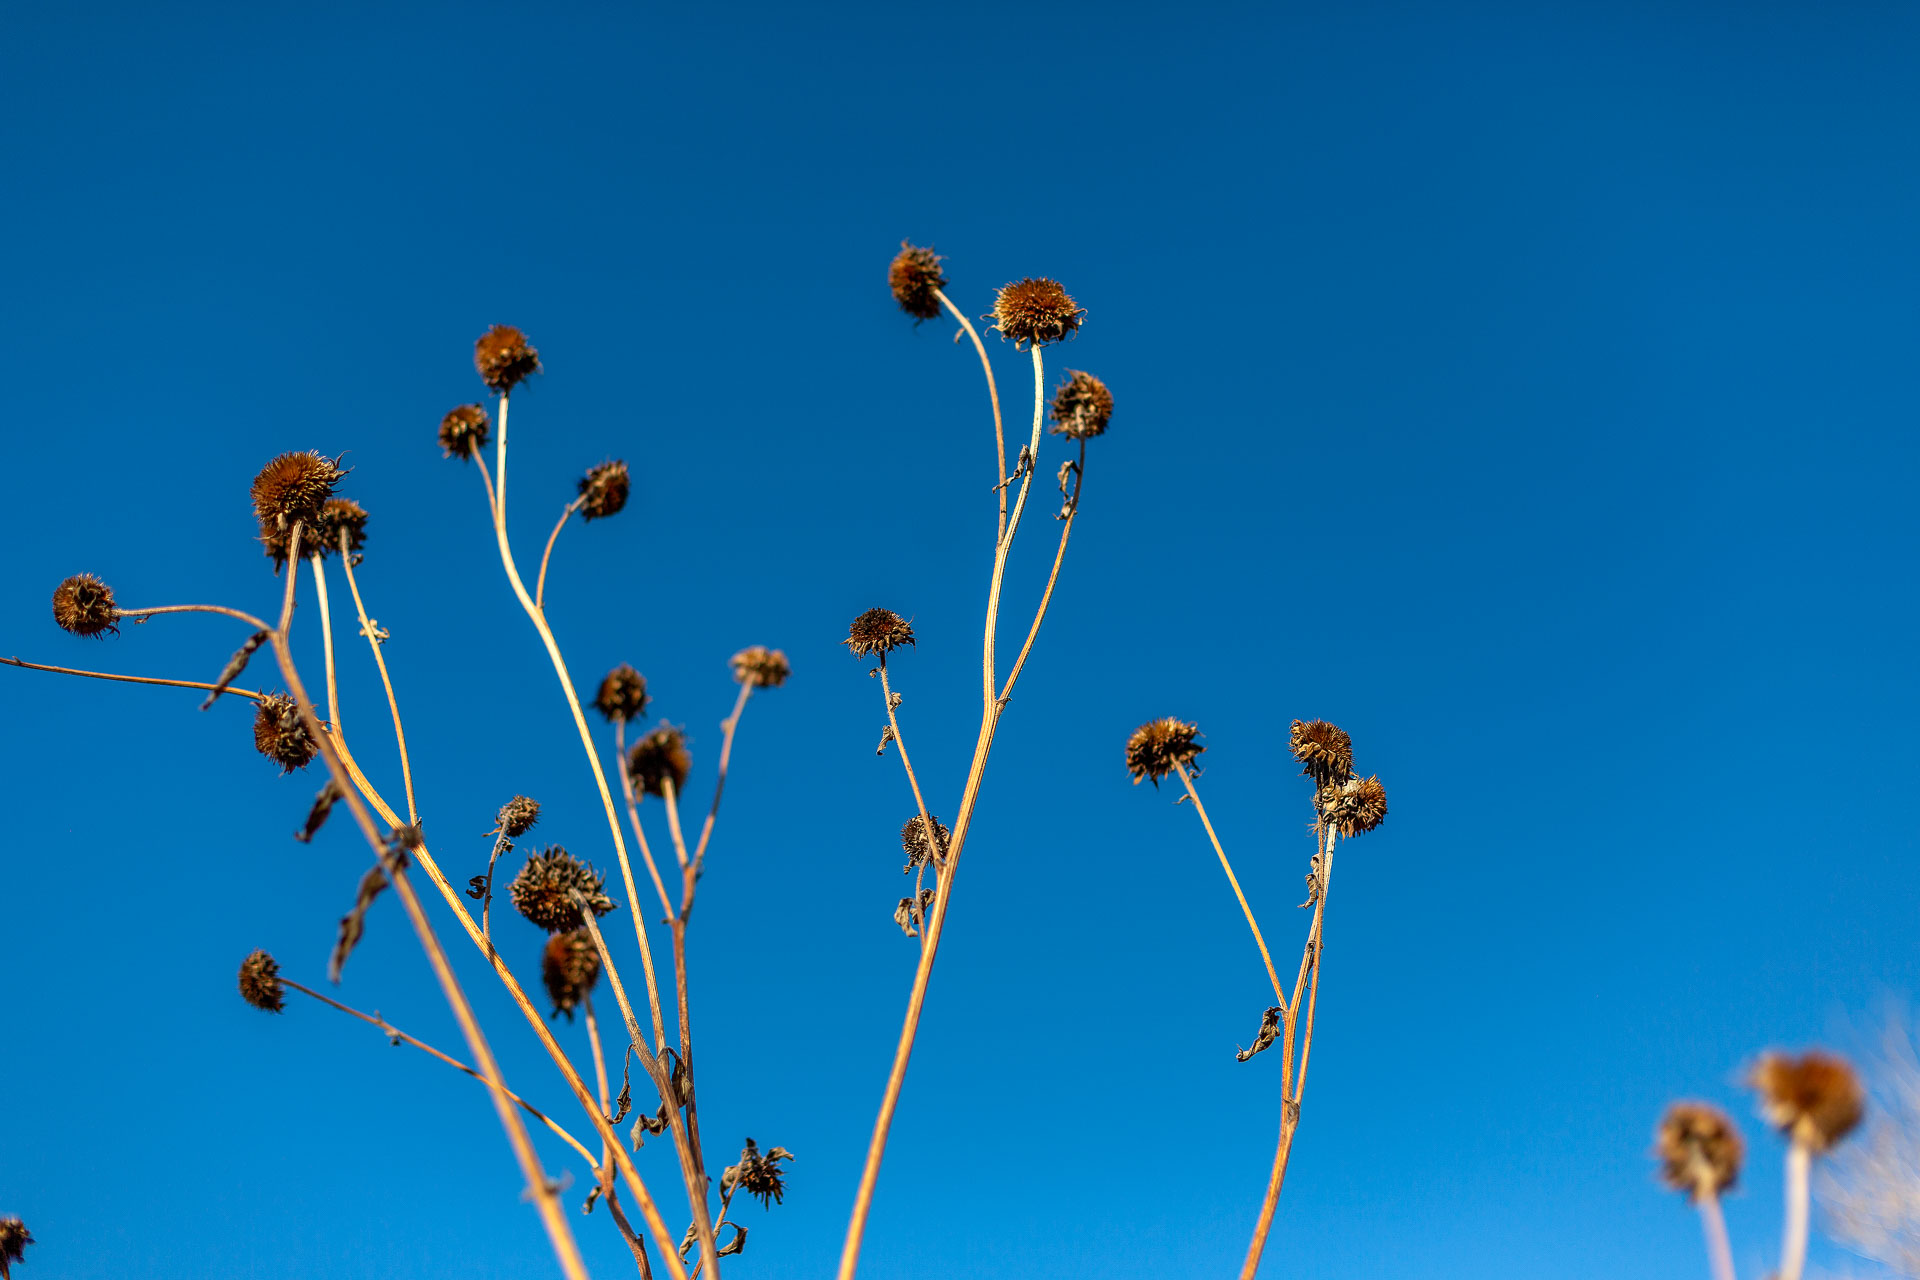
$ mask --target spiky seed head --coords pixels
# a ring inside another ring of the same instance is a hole
[[[1344,781],[1353,776],[1353,754],[1350,736],[1337,726],[1323,720],[1304,721],[1294,720],[1291,727],[1290,748],[1294,757],[1303,764],[1302,774],[1313,779],[1317,787],[1324,787],[1330,783]]]
[[[439,426],[438,439],[446,457],[470,460],[477,451],[484,449],[490,439],[490,418],[484,406],[475,403],[458,406],[443,417]]]
[[[943,258],[930,248],[915,247],[903,239],[901,249],[889,266],[889,284],[895,299],[903,311],[921,321],[937,318],[941,311],[941,304],[935,292],[944,287],[947,281],[939,265]]]
[[[627,465],[622,460],[614,460],[594,466],[578,482],[578,491],[581,501],[580,509],[584,520],[592,520],[612,516],[624,508],[630,494],[630,479]]]
[[[1050,415],[1055,422],[1050,432],[1081,440],[1097,437],[1106,431],[1114,406],[1112,394],[1102,380],[1082,371],[1068,370],[1069,379],[1058,388],[1050,406]]]
[[[364,546],[366,526],[369,516],[364,508],[351,499],[336,497],[324,504],[316,527],[317,548],[323,556],[340,552],[340,535],[345,534],[347,541],[347,550],[357,566]]]
[[[644,711],[649,699],[646,682],[643,676],[631,666],[623,663],[612,670],[603,678],[595,698],[594,705],[608,721],[615,723],[630,722],[637,719]]]
[[[0,1217],[0,1270],[4,1270],[4,1264],[23,1262],[25,1247],[35,1243],[23,1221],[17,1217]]]
[[[1718,1109],[1702,1103],[1678,1102],[1670,1106],[1656,1132],[1655,1156],[1661,1161],[1660,1177],[1674,1190],[1684,1192],[1695,1202],[1708,1194],[1717,1195],[1732,1187],[1738,1178],[1744,1154],[1743,1139],[1728,1117]]]
[[[1142,780],[1151,780],[1155,786],[1178,766],[1190,766],[1206,748],[1195,743],[1200,731],[1195,725],[1169,717],[1146,722],[1133,732],[1126,745],[1126,762],[1135,785]]]
[[[632,747],[627,760],[629,776],[634,786],[646,794],[664,798],[666,781],[670,779],[677,796],[683,789],[691,768],[691,759],[682,729],[663,721]]]
[[[269,695],[262,696],[257,703],[254,730],[256,750],[281,766],[284,774],[306,767],[318,751],[317,744],[308,732],[295,700],[287,695]]]
[[[313,451],[284,453],[270,460],[254,479],[250,491],[255,513],[261,525],[263,536],[271,532],[287,534],[296,520],[311,526],[316,523],[327,500],[333,496],[333,488],[346,473],[335,461]],[[311,527],[302,540],[312,537]]]
[[[494,325],[475,343],[475,365],[484,383],[495,393],[504,395],[529,376],[541,370],[541,363],[537,352],[518,328],[506,325]]]
[[[498,811],[496,830],[510,839],[516,839],[523,835],[537,823],[541,808],[537,801],[523,795],[516,795]]]
[[[897,613],[883,608],[873,608],[862,613],[851,623],[849,638],[842,642],[850,647],[855,656],[882,655],[899,646],[913,646],[916,642],[911,625]]]
[[[92,574],[79,574],[68,577],[57,586],[52,598],[53,615],[57,625],[63,629],[79,636],[99,636],[106,632],[118,633],[113,593],[108,585]]]
[[[600,972],[600,957],[590,934],[584,929],[551,935],[542,952],[542,978],[553,1005],[552,1016],[565,1012],[571,1021],[574,1011],[594,987]]]
[[[1376,776],[1329,783],[1318,790],[1316,801],[1325,825],[1347,838],[1373,830],[1383,821],[1388,812],[1385,789]]]
[[[781,687],[791,675],[790,662],[783,650],[754,646],[738,652],[729,660],[737,683],[764,688]]]
[[[597,916],[604,916],[616,906],[603,892],[604,877],[560,846],[553,845],[533,854],[508,887],[513,906],[530,922],[552,933],[583,929],[584,923],[581,912],[570,896],[577,891]]]
[[[1856,1127],[1864,1114],[1865,1096],[1858,1076],[1850,1064],[1838,1056],[1815,1050],[1797,1058],[1773,1051],[1762,1055],[1751,1073],[1749,1084],[1759,1093],[1761,1115],[1793,1141],[1807,1146],[1817,1153],[1827,1151]]]
[[[1076,331],[1086,314],[1056,281],[1044,278],[1026,278],[1004,286],[998,291],[992,316],[995,329],[1021,349],[1030,344],[1043,346],[1063,339]]]
[[[782,1203],[785,1187],[779,1161],[795,1158],[783,1147],[773,1147],[763,1154],[751,1138],[747,1138],[738,1164],[724,1168],[721,1182],[723,1191],[745,1191],[761,1201],[764,1207],[770,1208],[773,1203]]]
[[[914,867],[944,860],[948,852],[951,833],[948,827],[934,814],[927,815],[933,825],[933,839],[929,841],[925,825],[920,815],[916,812],[901,829],[901,845],[909,860],[903,871],[911,871]]]
[[[279,1013],[283,1011],[285,986],[279,976],[279,967],[273,957],[265,950],[255,950],[243,960],[238,973],[238,990],[247,1003],[266,1012]]]

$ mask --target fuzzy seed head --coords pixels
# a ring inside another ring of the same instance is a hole
[[[264,535],[271,532],[287,534],[296,520],[311,526],[303,541],[311,538],[311,527],[316,523],[327,500],[333,496],[333,488],[347,472],[334,461],[314,451],[285,453],[275,457],[258,473],[251,486],[251,498]]]
[[[0,1217],[0,1271],[4,1270],[6,1264],[23,1262],[25,1247],[35,1243],[23,1221],[17,1217]]]
[[[582,913],[572,900],[571,894],[578,892],[596,916],[604,916],[616,906],[603,892],[604,877],[560,846],[554,845],[533,854],[509,886],[509,895],[515,908],[533,924],[554,934],[585,928]]]
[[[279,967],[273,957],[264,950],[257,950],[246,957],[239,969],[238,986],[241,995],[247,1003],[266,1012],[279,1013],[283,1011],[285,987],[279,976]]]
[[[663,721],[633,746],[627,758],[628,773],[634,787],[646,794],[664,798],[666,784],[670,779],[676,796],[683,791],[691,766],[691,759],[682,729]]]
[[[571,1022],[574,1011],[594,987],[600,972],[600,958],[590,934],[584,929],[553,934],[544,946],[542,958],[542,978],[553,1005],[553,1017],[565,1012]]]
[[[617,514],[626,504],[630,490],[629,472],[624,461],[615,460],[593,467],[578,483],[582,517],[589,521]]]
[[[314,528],[303,535],[303,542],[309,550],[320,552],[323,557],[340,552],[340,537],[344,533],[347,540],[347,551],[357,566],[364,546],[368,512],[354,500],[335,497],[325,503]]]
[[[1735,1184],[1743,1161],[1745,1143],[1725,1113],[1704,1103],[1678,1102],[1669,1107],[1656,1132],[1655,1156],[1661,1163],[1660,1177],[1674,1190],[1684,1192],[1695,1202],[1708,1194],[1718,1195]]]
[[[540,803],[528,797],[516,795],[497,812],[497,831],[510,839],[516,839],[523,835],[537,823],[540,811]]]
[[[765,1208],[782,1201],[785,1188],[779,1160],[793,1160],[792,1154],[782,1147],[775,1147],[762,1154],[752,1139],[747,1138],[739,1162],[724,1169],[721,1181],[722,1190],[744,1191],[760,1200]]]
[[[1115,405],[1111,392],[1101,380],[1082,371],[1068,370],[1069,379],[1058,388],[1050,406],[1050,415],[1055,422],[1050,432],[1078,440],[1090,439],[1105,433]]]
[[[1198,726],[1169,717],[1147,722],[1133,732],[1126,743],[1126,763],[1135,785],[1142,780],[1151,780],[1155,786],[1178,766],[1191,766],[1198,755],[1207,749],[1194,741],[1199,735]]]
[[[902,872],[909,871],[916,867],[944,861],[948,853],[951,833],[949,829],[936,815],[928,814],[933,826],[933,839],[929,841],[925,823],[917,812],[904,825],[901,832],[901,844],[909,860]]]
[[[1326,825],[1348,839],[1372,830],[1382,822],[1387,814],[1386,793],[1377,776],[1363,778],[1350,778],[1342,782],[1330,783],[1319,789],[1316,802]]]
[[[601,682],[593,704],[609,722],[619,723],[635,721],[644,711],[649,699],[645,678],[628,664],[622,664],[609,672]]]
[[[1827,1151],[1860,1123],[1866,1099],[1858,1076],[1850,1064],[1838,1056],[1815,1050],[1797,1058],[1776,1051],[1762,1055],[1751,1074],[1749,1083],[1760,1095],[1760,1110],[1764,1118],[1795,1142],[1805,1144],[1818,1154]]]
[[[91,574],[78,574],[65,579],[57,586],[52,598],[53,615],[57,625],[67,631],[80,636],[99,636],[107,632],[118,633],[113,592],[102,580]]]
[[[1076,331],[1085,315],[1059,283],[1047,278],[1026,278],[1000,288],[991,317],[995,329],[1021,349],[1030,344],[1043,346],[1063,339]]]
[[[484,383],[495,393],[505,395],[526,378],[542,369],[537,351],[531,346],[523,332],[512,326],[495,324],[475,343],[475,365]]]
[[[790,663],[782,650],[754,646],[738,652],[729,660],[737,683],[762,688],[773,688],[782,686],[791,675]]]
[[[899,646],[911,646],[916,643],[911,625],[897,613],[883,608],[874,608],[864,612],[851,623],[849,638],[841,643],[847,644],[855,656],[882,655]]]
[[[1306,721],[1294,720],[1291,729],[1290,746],[1293,756],[1303,764],[1302,774],[1313,779],[1317,787],[1324,787],[1333,782],[1343,782],[1353,776],[1353,754],[1350,736],[1343,729],[1323,720]]]
[[[892,261],[889,268],[889,282],[894,298],[903,311],[921,321],[937,318],[941,311],[941,304],[935,292],[947,283],[939,265],[943,259],[930,248],[915,247],[903,239],[901,251]]]
[[[490,419],[486,409],[478,403],[457,406],[444,416],[439,426],[438,439],[446,457],[468,461],[488,444],[490,434]]]
[[[306,767],[318,751],[317,744],[308,732],[295,700],[285,695],[265,695],[257,703],[254,731],[256,749],[263,755],[281,766],[284,774]]]

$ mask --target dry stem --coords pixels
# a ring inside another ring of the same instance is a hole
[[[980,359],[989,391],[995,430],[997,453],[996,490],[999,500],[999,512],[996,539],[1004,539],[1007,519],[1005,449],[1001,409],[994,372],[982,340],[967,316],[956,307],[941,289],[936,288],[933,293],[959,323],[970,339]]]
[[[1284,1010],[1289,1008],[1287,998],[1282,989],[1264,938],[1231,864],[1216,834],[1190,775],[1183,765],[1176,762],[1175,767],[1215,850],[1249,926],[1270,979],[1276,1000]]]
[[[1785,1182],[1785,1221],[1783,1231],[1782,1258],[1778,1280],[1802,1280],[1808,1243],[1809,1193],[1809,1175],[1812,1152],[1808,1144],[1796,1138],[1790,1144],[1786,1159]]]
[[[211,691],[219,686],[210,682],[166,679],[99,672],[29,662],[13,657],[0,658],[0,663],[21,668],[113,681],[173,687],[180,687]],[[226,685],[224,692],[241,696],[257,701],[263,696],[258,692]]]
[[[359,590],[351,556],[346,552],[344,531],[341,551],[344,570],[354,602],[362,633],[367,639],[381,677],[394,729],[410,823],[417,823],[418,819],[410,762],[402,721],[389,671],[384,661],[382,642],[373,622],[369,617]]]
[[[1697,1199],[1713,1280],[1736,1280],[1727,1230],[1718,1195],[1708,1179],[1700,1188]]]
[[[544,608],[544,586],[552,553],[559,534],[570,517],[583,505],[585,498],[582,496],[567,504],[549,536],[544,549],[537,576],[534,600],[536,608]]]

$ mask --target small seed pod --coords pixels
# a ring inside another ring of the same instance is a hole
[[[313,527],[302,534],[305,551],[318,553],[324,557],[339,553],[341,533],[346,534],[348,551],[357,567],[364,544],[368,511],[350,499],[336,497],[327,501]]]
[[[540,811],[540,803],[528,797],[517,795],[498,811],[496,831],[512,839],[522,836],[536,824]]]
[[[995,329],[1021,349],[1030,344],[1042,346],[1059,341],[1076,332],[1085,315],[1059,283],[1047,278],[1026,278],[1000,288],[991,317]]]
[[[25,1248],[35,1243],[23,1221],[17,1217],[0,1217],[0,1277],[6,1274],[8,1264],[24,1261]]]
[[[951,834],[949,828],[934,814],[927,815],[933,825],[933,840],[929,841],[922,818],[916,812],[904,825],[901,832],[901,844],[909,860],[903,871],[910,871],[915,867],[944,860],[948,852]]]
[[[1727,1116],[1716,1108],[1701,1103],[1679,1102],[1669,1107],[1656,1132],[1655,1156],[1661,1161],[1660,1175],[1667,1185],[1697,1201],[1707,1195],[1717,1195],[1735,1185],[1744,1156],[1744,1141]]]
[[[1320,789],[1316,799],[1323,822],[1347,839],[1375,829],[1387,815],[1386,793],[1378,777],[1365,778],[1350,778],[1342,782],[1330,783]]]
[[[490,417],[482,405],[476,403],[459,406],[448,412],[440,422],[438,439],[446,457],[470,460],[477,451],[484,449],[490,439]]]
[[[594,704],[604,717],[612,723],[630,722],[637,719],[644,711],[649,699],[645,678],[628,664],[622,664],[608,673],[599,687]]]
[[[57,586],[52,598],[53,615],[57,625],[67,631],[80,636],[99,636],[106,632],[118,633],[116,609],[112,591],[102,580],[91,574],[81,574],[67,577]]]
[[[1147,722],[1134,731],[1126,745],[1126,762],[1135,785],[1142,780],[1151,780],[1155,786],[1178,766],[1191,766],[1198,755],[1207,749],[1194,741],[1199,735],[1198,726],[1169,717]]]
[[[276,456],[259,472],[251,486],[251,498],[264,535],[273,532],[287,535],[296,521],[312,526],[319,520],[324,505],[333,495],[333,488],[346,473],[336,462],[316,452],[289,452]]]
[[[889,285],[896,301],[903,311],[921,321],[937,318],[942,308],[936,292],[947,283],[939,264],[943,259],[930,248],[915,247],[903,239],[901,249],[889,266]]]
[[[1306,721],[1294,720],[1291,727],[1290,748],[1294,757],[1303,764],[1302,774],[1313,779],[1317,787],[1347,780],[1353,776],[1353,754],[1350,736],[1343,729],[1323,720]]]
[[[1816,1050],[1796,1058],[1775,1051],[1762,1055],[1751,1074],[1750,1084],[1760,1095],[1762,1116],[1794,1142],[1806,1145],[1817,1153],[1825,1152],[1851,1132],[1861,1120],[1865,1103],[1864,1091],[1855,1070],[1843,1058]]]
[[[630,481],[627,466],[623,461],[615,460],[594,467],[577,483],[581,502],[580,509],[584,520],[592,520],[617,514],[626,504],[630,490]]]
[[[676,795],[682,791],[691,768],[691,756],[686,746],[683,730],[663,721],[630,749],[627,762],[629,776],[635,788],[647,794],[664,798],[666,782],[670,779]]]
[[[916,642],[911,625],[897,613],[883,608],[874,608],[864,612],[851,623],[849,638],[842,642],[850,647],[852,653],[857,656],[882,655],[899,646],[913,646]]]
[[[1114,408],[1113,395],[1100,379],[1081,371],[1069,370],[1069,379],[1058,388],[1050,406],[1050,415],[1055,422],[1050,432],[1078,440],[1090,439],[1105,433]]]
[[[256,749],[264,756],[281,765],[283,773],[306,767],[318,751],[317,744],[308,732],[295,700],[285,695],[265,695],[257,703],[254,731]]]
[[[553,1005],[552,1017],[565,1012],[571,1022],[574,1011],[594,987],[600,972],[600,958],[590,934],[584,929],[554,934],[547,941],[542,953],[542,978]]]
[[[265,950],[256,950],[246,957],[239,969],[238,988],[244,1000],[249,1004],[266,1012],[279,1013],[283,1011],[285,987],[279,976],[279,967],[273,957]]]
[[[781,687],[791,675],[790,662],[783,651],[762,646],[754,646],[738,652],[729,660],[737,683],[765,688]]]
[[[475,343],[475,365],[484,383],[495,393],[504,395],[542,367],[537,353],[521,330],[512,326],[494,325]]]
[[[584,927],[582,913],[572,900],[572,894],[578,892],[596,916],[604,916],[616,906],[603,892],[604,877],[560,846],[554,845],[532,855],[508,887],[513,906],[530,922],[552,933],[580,930]]]
[[[747,1138],[739,1163],[724,1169],[721,1181],[723,1191],[744,1191],[761,1200],[764,1208],[783,1201],[784,1189],[783,1173],[778,1162],[793,1159],[792,1154],[782,1147],[775,1147],[762,1154],[753,1140]]]

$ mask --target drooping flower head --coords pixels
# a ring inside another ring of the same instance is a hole
[[[948,852],[951,835],[949,828],[931,813],[927,815],[933,825],[933,839],[929,840],[925,824],[919,814],[915,813],[902,828],[901,839],[903,850],[908,855],[908,862],[902,871],[909,871],[916,867],[944,860]]]
[[[368,511],[351,499],[337,497],[327,500],[305,547],[324,556],[339,553],[342,533],[346,536],[348,553],[356,566],[360,563],[360,553],[364,547]]]
[[[99,578],[91,574],[78,574],[67,578],[58,585],[52,597],[53,615],[57,625],[68,632],[81,636],[99,636],[106,632],[118,633],[116,607],[111,589]]]
[[[1828,1150],[1858,1126],[1864,1111],[1865,1095],[1858,1076],[1850,1064],[1838,1056],[1815,1050],[1796,1058],[1776,1051],[1762,1055],[1752,1072],[1749,1083],[1760,1094],[1761,1115],[1794,1142],[1809,1146],[1816,1154]]]
[[[308,732],[294,698],[283,695],[266,695],[258,700],[254,728],[255,747],[260,753],[281,766],[284,774],[306,767],[318,751],[318,745]]]
[[[874,608],[863,612],[851,623],[849,638],[842,642],[850,647],[855,656],[882,655],[899,646],[913,646],[916,642],[911,625],[897,613],[883,608]]]
[[[783,651],[762,646],[753,646],[733,654],[730,662],[736,682],[761,688],[776,688],[784,684],[790,676],[791,668],[787,657]]]
[[[577,891],[597,918],[610,912],[616,905],[604,893],[604,876],[557,844],[534,853],[509,885],[509,895],[516,909],[533,924],[555,934],[584,928],[583,915],[571,898]]]
[[[506,325],[494,325],[475,343],[475,365],[484,383],[497,394],[506,394],[528,377],[542,369],[537,351],[518,328]]]
[[[623,663],[610,671],[601,682],[593,704],[609,722],[618,723],[635,721],[644,711],[649,699],[645,678],[630,665]]]
[[[516,839],[523,835],[537,823],[541,808],[537,801],[525,796],[516,795],[498,811],[496,830],[510,839]]]
[[[1353,774],[1353,752],[1350,736],[1337,726],[1323,720],[1304,721],[1294,720],[1291,727],[1290,748],[1294,757],[1303,764],[1302,774],[1313,779],[1317,788],[1351,778]]]
[[[1056,281],[1044,278],[1026,278],[1004,286],[999,290],[991,317],[995,329],[1021,349],[1030,344],[1042,346],[1059,341],[1076,332],[1086,314]]]
[[[628,772],[634,788],[647,794],[665,798],[667,781],[671,781],[676,797],[683,790],[691,767],[691,759],[682,729],[663,721],[633,746],[627,757]]]
[[[265,950],[256,950],[244,959],[238,973],[238,988],[244,1000],[249,1004],[266,1012],[279,1013],[283,1011],[285,986],[279,975],[279,967],[273,957]]]
[[[1363,778],[1350,778],[1342,782],[1329,783],[1318,790],[1316,801],[1325,825],[1348,839],[1374,829],[1387,817],[1386,793],[1377,776]]]
[[[596,983],[601,967],[598,952],[589,933],[584,929],[551,935],[544,947],[542,957],[542,979],[552,1003],[554,1016],[564,1012],[571,1021],[574,1009],[580,1005]]]
[[[739,1162],[724,1169],[721,1181],[723,1191],[744,1191],[760,1200],[765,1208],[782,1201],[785,1189],[783,1175],[778,1162],[795,1158],[785,1148],[775,1147],[762,1154],[752,1139],[747,1138]]]
[[[622,509],[628,500],[630,489],[630,476],[624,461],[614,460],[592,467],[578,483],[582,518],[589,521],[614,515]]]
[[[1661,1163],[1660,1176],[1671,1188],[1688,1194],[1689,1198],[1697,1201],[1706,1195],[1718,1195],[1735,1184],[1743,1161],[1744,1147],[1742,1138],[1727,1116],[1716,1108],[1701,1103],[1681,1102],[1671,1105],[1657,1128],[1655,1154]]]
[[[1050,406],[1050,415],[1055,424],[1050,431],[1077,440],[1091,439],[1105,433],[1114,408],[1113,395],[1100,379],[1081,371],[1069,370],[1069,379],[1058,388]]]
[[[901,249],[889,266],[889,284],[895,299],[903,311],[921,321],[937,318],[941,311],[941,303],[935,293],[947,283],[940,267],[941,257],[930,248],[915,247],[903,239]]]
[[[1199,734],[1198,726],[1169,717],[1146,722],[1133,732],[1126,745],[1126,762],[1135,785],[1142,780],[1150,780],[1157,786],[1159,781],[1180,766],[1191,766],[1198,755],[1206,749],[1195,742]]]
[[[456,407],[444,416],[439,426],[438,439],[446,457],[456,457],[464,461],[471,459],[477,451],[484,449],[490,439],[490,419],[486,409],[481,405],[476,403]]]

